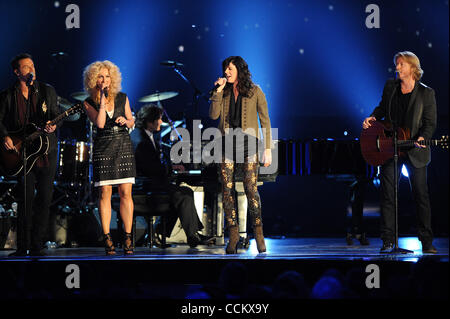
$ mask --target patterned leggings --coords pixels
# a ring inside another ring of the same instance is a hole
[[[257,156],[253,156],[245,159],[245,163],[235,163],[231,161],[223,160],[221,164],[220,175],[221,173],[222,183],[223,206],[228,227],[238,225],[238,220],[237,216],[234,192],[234,173],[235,169],[242,169],[244,174],[244,188],[248,203],[248,211],[252,220],[253,226],[262,225],[261,206],[260,197],[257,188],[257,180],[259,164]]]

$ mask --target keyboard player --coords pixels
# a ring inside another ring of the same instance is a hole
[[[169,180],[169,174],[170,170],[184,170],[183,165],[172,165],[169,167],[161,161],[161,149],[160,144],[154,136],[161,129],[163,110],[155,105],[150,104],[142,107],[137,114],[136,130],[132,132],[132,141],[134,146],[137,172],[137,176],[148,178],[144,186],[146,191],[164,191],[169,193],[172,207],[174,207],[173,214],[167,218],[167,229],[169,236],[175,224],[178,217],[186,234],[188,245],[193,248],[199,245],[206,245],[212,242],[215,238],[204,236],[198,232],[204,228],[198,216],[194,202],[193,192],[190,188],[171,184]]]

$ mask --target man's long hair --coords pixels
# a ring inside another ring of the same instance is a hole
[[[409,64],[411,65],[413,74],[413,77],[415,81],[419,81],[421,78],[424,72],[421,67],[419,58],[413,53],[409,51],[403,51],[395,54],[394,59],[394,65],[398,64],[397,63],[397,59],[401,57],[402,58]]]
[[[140,108],[137,114],[136,125],[136,127],[142,129],[146,129],[146,123],[149,122],[153,122],[161,117],[163,113],[163,109],[153,104],[146,104]]]

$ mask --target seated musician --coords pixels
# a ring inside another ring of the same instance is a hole
[[[167,218],[167,233],[170,235],[178,217],[186,234],[188,243],[192,248],[202,244],[208,244],[212,242],[214,238],[206,237],[199,233],[203,226],[199,218],[194,204],[193,191],[188,187],[184,187],[173,184],[169,181],[170,170],[161,160],[161,150],[160,145],[153,134],[159,131],[162,123],[162,118],[163,110],[157,106],[149,104],[142,107],[138,112],[136,126],[139,129],[132,132],[132,140],[135,147],[135,156],[138,176],[148,178],[144,185],[145,191],[165,191],[169,193],[173,210],[173,214]],[[183,165],[173,165],[171,169],[178,170],[184,170]]]

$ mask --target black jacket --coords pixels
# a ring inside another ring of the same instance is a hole
[[[22,126],[19,121],[19,117],[16,98],[17,83],[11,87],[0,92],[0,138],[2,139],[9,134],[7,132],[13,132],[22,129]],[[37,94],[37,100],[36,107],[40,109],[45,101],[48,110],[45,113],[41,111],[42,124],[52,120],[58,116],[60,112],[57,102],[57,95],[55,89],[48,84],[39,81],[35,81],[34,86],[34,94]],[[50,144],[49,147],[49,153],[57,150],[57,140],[56,131],[48,135]],[[61,126],[63,122],[60,122],[57,127]]]
[[[412,91],[408,107],[406,111],[405,128],[410,129],[411,135],[411,139],[416,139],[421,136],[427,139],[431,139],[436,128],[437,116],[437,110],[434,90],[417,80]],[[400,89],[400,81],[391,79],[386,82],[384,89],[381,102],[374,110],[371,115],[378,120],[385,119],[391,122],[390,115],[390,111],[395,93]],[[407,154],[413,166],[417,168],[423,167],[429,164],[431,157],[430,147],[424,148],[413,148],[408,150]]]
[[[151,179],[152,186],[161,186],[165,187],[168,183],[168,178],[169,172],[167,166],[162,163],[161,158],[161,153],[160,146],[155,138],[156,150],[146,132],[142,129],[137,129],[132,132],[131,137],[135,151],[135,155],[137,174],[138,177],[145,177]]]

